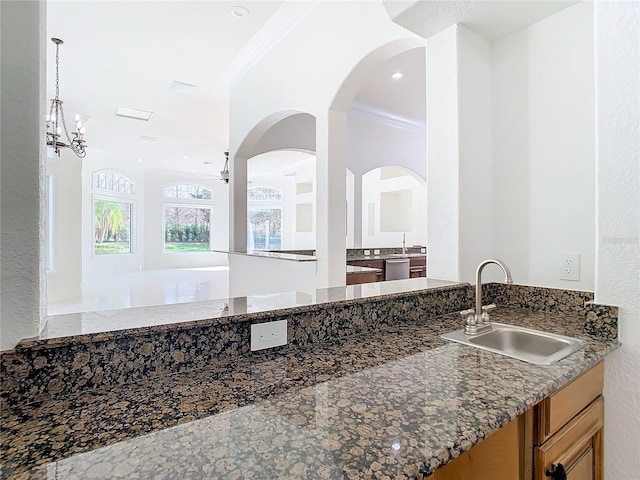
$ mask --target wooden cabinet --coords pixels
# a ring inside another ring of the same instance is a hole
[[[410,278],[426,277],[426,257],[418,257],[410,259]]]
[[[378,273],[376,277],[376,281],[383,281],[385,278],[385,261],[382,259],[372,259],[370,260],[351,260],[347,261],[347,265],[363,267],[378,268],[382,271]],[[426,257],[411,257],[409,266],[410,274],[410,278],[426,277]],[[365,283],[363,282],[353,282],[356,283]]]
[[[519,418],[510,422],[492,435],[437,471],[426,479],[431,480],[479,480],[483,479],[500,480],[512,480],[521,478],[521,470],[522,435],[523,419]]]
[[[547,470],[555,465],[562,464],[568,480],[603,480],[603,452],[604,400],[602,396],[604,369],[603,363],[599,362],[596,366],[544,400],[534,408],[537,425],[534,459],[534,480],[546,480],[553,477],[546,476]]]
[[[561,464],[565,471],[567,480],[604,480],[603,463],[604,400],[602,396],[604,367],[601,362],[529,410],[471,449],[432,474],[425,480],[516,480],[548,480],[554,478],[546,475],[548,469]]]
[[[384,281],[384,260],[354,260],[352,261],[348,261],[347,265],[362,267],[377,268],[382,270],[376,273],[376,281]]]
[[[359,272],[347,273],[346,278],[346,285],[350,285],[368,283],[379,281],[378,278],[378,274],[381,272],[371,271],[369,272]]]

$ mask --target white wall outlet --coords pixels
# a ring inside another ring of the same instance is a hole
[[[426,247],[422,247],[421,249],[421,253],[426,253]]]
[[[364,250],[364,255],[366,256],[370,256],[370,250]]]
[[[580,281],[580,254],[576,253],[561,253],[559,262],[560,272],[560,280]]]
[[[374,249],[374,255],[378,255],[380,254],[380,250],[378,249]]]
[[[287,320],[281,320],[279,321],[268,322],[251,325],[251,351],[266,349],[287,344]]]

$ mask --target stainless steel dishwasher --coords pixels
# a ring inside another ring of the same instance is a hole
[[[410,278],[410,258],[398,258],[396,259],[389,259],[385,260],[385,280],[391,280],[406,279]]]

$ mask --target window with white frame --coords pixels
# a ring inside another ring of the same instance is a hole
[[[164,253],[200,252],[210,251],[210,232],[213,202],[211,189],[192,183],[179,183],[170,185],[164,187],[163,192]]]
[[[248,232],[247,247],[251,250],[276,250],[282,248],[282,222],[283,194],[281,190],[270,187],[262,186],[257,186],[248,189],[247,195],[248,209],[247,215],[248,225]]]
[[[132,221],[135,196],[135,184],[126,177],[114,171],[103,170],[94,173],[93,180],[94,244],[94,255],[128,254],[132,252]]]

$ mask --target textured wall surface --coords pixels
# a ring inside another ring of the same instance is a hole
[[[638,454],[640,443],[640,296],[640,65],[640,2],[595,2],[596,110],[597,150],[597,254],[595,292],[597,302],[619,304],[619,328],[622,347],[606,360],[605,395],[607,402],[605,420],[605,468],[607,480],[637,480],[640,476],[640,458]]]
[[[1,152],[1,237],[2,247],[1,254],[2,272],[0,350],[14,347],[20,339],[37,335],[44,322],[43,307],[46,303],[44,263],[44,209],[39,208],[44,204],[44,150],[41,145],[42,127],[40,122],[44,117],[44,102],[41,97],[44,90],[44,69],[42,64],[44,49],[44,2],[2,2],[1,57],[3,74],[1,95],[2,113],[1,131],[2,141]]]

